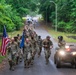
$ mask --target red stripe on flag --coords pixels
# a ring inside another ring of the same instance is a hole
[[[2,41],[1,52],[3,56],[6,54],[6,48],[10,40],[8,39],[10,38],[4,38],[3,36]]]
[[[4,55],[6,54],[6,48],[9,42],[9,41],[8,37],[5,41],[5,44]]]

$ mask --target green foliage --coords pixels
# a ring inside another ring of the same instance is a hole
[[[32,16],[36,15],[36,12],[38,9],[36,9],[37,7],[37,2],[36,4],[35,0],[14,0],[16,1],[10,0],[1,0],[0,3],[0,14],[3,15],[1,19],[0,17],[1,21],[0,19],[0,25],[6,25],[7,27],[7,31],[13,31],[13,29],[19,30],[22,25],[23,25],[22,22],[22,17],[28,15],[26,14],[30,14]],[[0,30],[1,31],[2,31],[1,27]],[[35,12],[33,12],[34,10]],[[38,0],[37,1],[38,3]]]
[[[11,30],[14,29],[19,30],[22,25],[22,17],[27,16],[25,15],[30,14],[32,16],[36,16],[34,15],[38,14],[38,10],[40,14],[42,14],[44,20],[48,22],[53,22],[51,23],[55,26],[52,27],[55,27],[56,17],[56,3],[57,5],[57,15],[58,15],[57,17],[58,21],[57,19],[58,23],[58,30],[61,31],[70,32],[75,33],[76,31],[76,25],[75,27],[76,23],[76,0],[49,0],[51,1],[47,0],[13,0],[15,1],[11,0],[0,0],[0,31],[2,31],[1,26],[1,25],[5,25],[7,26],[7,30],[9,31],[13,31]]]
[[[2,1],[2,0],[0,1],[3,3],[0,3],[0,31],[2,31],[2,26],[5,25],[6,25],[7,31],[13,31],[14,29],[19,30],[22,25],[22,19],[21,18],[15,9],[12,9],[14,8],[10,5],[5,3],[5,0],[4,0],[4,4]]]
[[[37,1],[33,0],[13,0],[15,1],[11,0],[6,0],[6,3],[11,4],[14,8],[15,10],[16,8],[17,14],[18,12],[21,17],[26,15],[33,11],[36,11],[37,8],[37,4],[38,0]]]
[[[0,11],[1,9],[0,13],[0,31],[2,31],[2,26],[1,25],[6,25],[8,31],[11,31],[14,26],[14,24],[10,18],[5,14],[5,6],[0,4]],[[11,26],[10,28],[8,27]]]
[[[66,24],[64,21],[62,21],[58,23],[58,30],[63,31],[64,31]]]
[[[75,5],[76,1],[74,0],[65,0],[57,3],[59,4],[58,7],[59,5],[58,14],[58,18],[59,22],[65,21],[63,22],[65,22],[64,31],[68,32],[72,32],[72,33],[76,32],[76,26],[75,28],[76,18],[76,3]]]
[[[66,24],[65,31],[68,32],[74,33],[72,32],[74,32],[73,27],[74,22],[73,24],[73,22],[69,22],[67,23]]]
[[[36,15],[38,8],[37,7],[38,5],[37,4],[38,0],[37,1],[37,2],[34,0],[0,0],[0,31],[2,31],[2,26],[5,25],[6,25],[7,31],[13,31],[14,29],[19,30],[20,28],[23,24],[22,25],[23,20],[22,22],[22,17],[28,15],[26,14],[30,14],[32,16]]]
[[[57,14],[58,16],[57,17],[58,21],[57,19],[58,23],[58,30],[61,31],[70,32],[75,33],[76,31],[76,25],[75,27],[76,23],[76,0],[49,0],[51,1],[47,0],[43,1],[45,0],[39,0],[40,4],[39,14],[40,13],[41,13],[45,21],[47,17],[47,22],[52,22],[54,26],[55,24],[55,22],[56,18],[55,20],[56,14],[56,10],[55,12],[56,8],[55,9],[56,5],[54,4],[57,4]]]
[[[58,30],[64,32],[62,31],[69,32],[73,33],[74,32],[73,25],[75,23],[71,22],[67,22],[67,23],[63,21],[62,21],[58,23]]]

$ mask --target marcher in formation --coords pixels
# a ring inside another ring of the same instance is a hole
[[[58,44],[59,48],[64,48],[66,44],[65,39],[64,41],[63,36],[58,36]]]
[[[10,68],[8,69],[13,70],[14,70],[15,66],[19,64],[19,62],[21,62],[23,58],[24,62],[24,66],[25,68],[29,68],[30,66],[34,64],[34,62],[36,54],[39,56],[37,57],[40,57],[42,50],[42,46],[44,48],[44,52],[45,56],[46,64],[48,64],[50,55],[51,55],[51,50],[53,46],[53,44],[51,40],[50,41],[50,36],[47,36],[43,41],[41,37],[41,36],[36,33],[33,26],[32,25],[33,24],[28,25],[25,25],[23,30],[24,38],[24,44],[23,48],[20,48],[21,37],[23,37],[19,35],[19,34],[12,39],[11,40],[7,48],[8,50],[8,60]]]
[[[44,53],[45,53],[46,64],[48,64],[50,55],[51,55],[51,49],[53,48],[53,44],[51,40],[50,41],[50,36],[47,36],[46,39],[43,40]]]

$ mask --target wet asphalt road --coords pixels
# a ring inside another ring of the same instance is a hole
[[[63,65],[62,68],[58,69],[55,67],[54,60],[55,46],[56,48],[57,44],[49,33],[45,30],[42,26],[38,25],[35,30],[36,30],[36,31],[39,36],[40,34],[43,39],[48,35],[50,35],[51,36],[51,40],[53,41],[54,46],[52,50],[52,55],[51,53],[50,61],[48,65],[45,64],[44,51],[43,49],[42,54],[41,55],[38,59],[37,54],[34,61],[34,65],[30,66],[30,68],[24,68],[24,63],[22,62],[18,65],[16,67],[15,71],[10,71],[8,66],[4,71],[0,73],[0,75],[76,75],[76,69],[73,68],[69,65]]]

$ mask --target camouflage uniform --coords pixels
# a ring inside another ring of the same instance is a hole
[[[18,47],[17,48],[17,43],[13,41],[13,43],[12,41],[8,47],[8,57],[10,68],[10,69],[14,70],[14,66],[16,65],[16,60]]]
[[[42,48],[42,41],[41,36],[38,36],[38,43],[37,41],[39,49],[38,54],[38,58],[41,54]]]
[[[15,35],[14,40],[17,45],[16,56],[16,64],[20,63],[19,62],[19,54],[20,50],[19,46],[20,42],[17,36],[16,37]]]
[[[47,65],[49,61],[49,58],[51,54],[50,46],[53,46],[53,44],[51,40],[44,39],[43,42],[44,51],[45,55],[46,63]]]
[[[21,62],[22,61],[23,53],[21,48],[20,47],[20,43],[21,41],[19,37],[17,42],[18,44],[18,52],[19,60],[17,61]]]
[[[25,42],[24,49],[23,58],[24,56],[24,63],[25,67],[29,67],[29,66],[31,62],[31,46],[30,42],[28,43]]]
[[[64,48],[66,43],[63,39],[62,41],[58,41],[58,45],[60,48]]]
[[[35,42],[35,51],[38,52],[39,51],[38,40],[38,36],[35,32],[34,36]]]
[[[7,48],[8,54],[7,53],[8,59],[8,60],[10,68],[8,69],[13,70],[13,66],[12,59],[12,54],[10,42]]]
[[[66,42],[63,40],[63,36],[58,36],[58,42],[59,50],[61,48],[65,48],[65,46]]]
[[[36,42],[34,38],[35,37],[31,37],[31,49],[32,47],[31,51],[32,59],[31,64],[33,64],[33,62],[36,52]]]
[[[30,25],[31,29],[35,30],[34,29],[34,26],[31,21]]]

